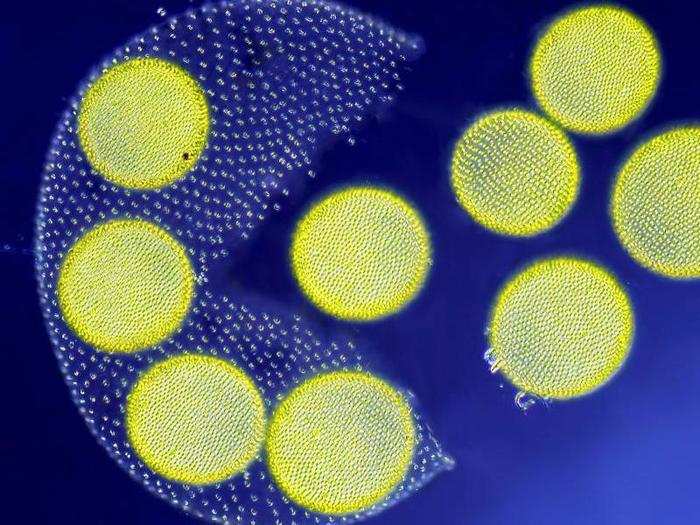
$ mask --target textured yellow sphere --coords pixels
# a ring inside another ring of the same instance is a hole
[[[700,277],[700,126],[677,128],[654,137],[637,148],[624,165],[617,177],[612,194],[611,213],[615,230],[622,244],[635,260],[650,270],[669,277],[687,279]]]
[[[384,500],[404,478],[411,464],[416,440],[416,433],[410,408],[401,395],[385,382],[367,373],[355,372],[332,372],[317,376],[303,383],[291,392],[274,411],[269,427],[267,445],[267,459],[274,479],[290,499],[306,509],[323,514],[340,515],[362,511]]]
[[[191,354],[183,354],[157,363],[140,376],[128,396],[126,407],[126,428],[129,442],[141,459],[154,471],[165,478],[188,484],[201,485],[223,481],[243,471],[258,454],[264,438],[266,421],[264,404],[256,385],[241,369],[223,359]]]
[[[530,71],[533,93],[543,110],[553,119],[572,131],[588,134],[600,134],[615,131],[625,126],[645,109],[651,100],[659,83],[661,67],[660,53],[654,35],[642,20],[624,9],[607,5],[576,9],[557,19],[547,27],[537,43],[531,58]]]
[[[531,236],[550,229],[564,217],[576,199],[579,186],[579,168],[575,150],[564,133],[546,120],[528,111],[514,109],[487,113],[468,128],[455,147],[452,161],[451,184],[460,204],[478,223],[499,234],[517,236]]]
[[[113,220],[94,227],[75,242],[63,259],[58,276],[57,291],[59,306],[68,325],[80,338],[101,350],[116,352],[133,352],[158,344],[179,328],[188,312],[194,292],[194,273],[190,262],[182,246],[164,230],[144,220]]]
[[[209,128],[209,111],[206,98],[198,83],[182,68],[164,60],[148,58],[136,58],[115,65],[102,74],[87,90],[81,102],[78,118],[78,134],[81,145],[92,167],[110,182],[130,189],[149,190],[164,187],[178,180],[194,166],[206,144]]]
[[[313,206],[300,220],[294,232],[290,252],[292,271],[302,291],[318,308],[341,319],[362,321],[380,318],[398,311],[416,296],[422,287],[427,276],[431,257],[430,240],[421,216],[403,198],[383,189],[362,186],[344,189],[327,196]]]
[[[628,355],[633,337],[634,321],[631,304],[625,292],[612,275],[599,266],[585,260],[563,257],[542,260],[530,266],[510,280],[499,294],[492,311],[489,329],[489,343],[498,369],[519,389],[547,398],[565,399],[589,393],[607,382],[620,368]]]

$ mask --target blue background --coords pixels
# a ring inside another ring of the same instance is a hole
[[[348,180],[388,185],[407,196],[423,212],[434,239],[435,264],[423,294],[404,312],[381,323],[343,328],[374,350],[397,381],[416,392],[436,434],[458,464],[417,494],[367,523],[387,524],[690,524],[700,522],[700,502],[697,481],[700,470],[700,282],[672,282],[642,270],[622,251],[611,229],[607,208],[611,179],[636,142],[673,123],[697,120],[700,114],[697,24],[700,6],[658,1],[625,3],[652,25],[663,51],[664,71],[658,95],[642,118],[618,134],[601,138],[573,138],[583,167],[581,195],[573,211],[553,232],[525,241],[495,236],[474,225],[455,203],[447,183],[451,146],[468,123],[486,109],[513,104],[533,107],[525,70],[531,46],[541,26],[569,4],[560,2],[354,0],[351,5],[424,37],[427,53],[405,78],[407,88],[391,111],[367,125],[354,148],[340,143],[321,159],[318,179],[306,187],[290,207],[271,220],[231,270],[243,286],[313,315],[322,324],[332,324],[306,304],[292,282],[285,261],[289,231],[301,208],[324,191]],[[6,522],[92,524],[184,524],[197,522],[149,494],[117,467],[87,430],[66,389],[45,332],[36,294],[31,247],[35,202],[43,161],[53,129],[71,94],[93,64],[132,35],[163,19],[155,11],[163,6],[170,15],[197,4],[183,1],[104,1],[14,2],[4,6],[0,24],[1,117],[0,132],[0,252],[2,347],[0,351],[2,407],[0,485]],[[635,307],[637,328],[632,356],[614,381],[589,397],[522,412],[513,405],[514,389],[489,373],[481,357],[487,345],[483,333],[493,296],[508,276],[532,259],[561,252],[585,255],[609,267],[625,283]],[[254,257],[263,252],[265,265]]]

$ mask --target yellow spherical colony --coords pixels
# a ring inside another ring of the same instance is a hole
[[[624,165],[616,180],[612,194],[611,213],[615,230],[622,244],[635,260],[650,270],[672,278],[700,278],[700,126],[677,128],[654,137],[637,148]]]
[[[179,328],[188,312],[194,291],[194,273],[190,262],[182,246],[164,230],[144,220],[113,220],[94,227],[78,239],[65,256],[60,266],[57,287],[59,306],[66,322],[79,337],[100,350],[115,352],[134,352],[159,343]]]
[[[546,120],[530,112],[514,109],[488,113],[468,128],[455,147],[452,161],[451,184],[460,204],[478,223],[499,234],[518,236],[531,236],[552,228],[568,212],[577,196],[579,184],[579,168],[575,151],[564,133]]]
[[[625,292],[612,275],[602,268],[585,260],[564,257],[543,260],[531,265],[508,282],[499,295],[492,311],[489,329],[489,342],[498,368],[518,389],[547,398],[565,399],[589,393],[604,384],[618,371],[628,355],[633,337],[634,320],[630,302]]]
[[[602,134],[620,129],[640,114],[650,102],[659,82],[661,66],[660,52],[653,34],[644,22],[626,10],[614,6],[603,5],[576,9],[561,17],[548,26],[537,43],[531,58],[530,73],[533,92],[542,109],[553,119],[572,131],[589,134]]]
[[[164,60],[148,58],[135,58],[109,68],[88,88],[81,103],[78,118],[78,134],[81,145],[92,167],[109,181],[117,185],[132,189],[149,190],[169,185],[179,179],[193,167],[205,146],[209,129],[209,111],[206,97],[196,81],[182,68]]]
[[[188,484],[203,485],[223,481],[243,471],[258,454],[264,438],[266,421],[264,404],[256,385],[241,369],[224,360],[201,355],[185,354],[155,364],[139,377],[128,396],[126,406],[126,429],[130,444],[141,459],[154,471],[165,478]]]
[[[323,514],[338,515],[360,512],[384,500],[404,478],[411,464],[416,440],[415,430],[410,408],[402,396],[385,382],[367,373],[355,372],[332,372],[317,376],[303,383],[291,392],[276,409],[271,419],[267,439],[267,460],[274,479],[289,498],[306,509]]]
[[[395,313],[418,294],[427,276],[431,255],[430,239],[420,216],[406,201],[389,191],[371,187],[352,187],[333,193],[314,205],[300,220],[294,232],[290,252],[292,271],[302,291],[320,309],[334,316],[348,320],[371,320]]]

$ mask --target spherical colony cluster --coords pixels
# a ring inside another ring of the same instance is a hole
[[[266,424],[265,407],[257,387],[247,374],[227,361],[203,355],[183,354],[157,363],[143,374],[133,386],[127,398],[125,422],[128,436],[133,448],[149,467],[166,478],[189,484],[208,484],[222,481],[244,470],[256,456],[262,445]]]
[[[277,408],[271,420],[268,434],[267,455],[272,475],[288,496],[302,506],[324,514],[342,515],[364,509],[384,499],[403,480],[412,461],[415,442],[415,431],[410,407],[399,393],[378,378],[359,372],[333,372],[312,379],[293,390]]]
[[[74,243],[63,258],[59,269],[56,293],[61,312],[68,325],[79,337],[99,350],[118,352],[133,352],[158,344],[178,329],[188,312],[194,293],[194,276],[192,266],[183,248],[174,238],[159,227],[147,221],[116,219],[92,228]]]
[[[518,388],[545,398],[565,399],[589,393],[608,381],[620,368],[628,354],[633,337],[634,321],[630,302],[626,294],[614,277],[602,268],[588,261],[572,258],[553,258],[537,262],[516,275],[501,291],[494,305],[489,326],[489,341],[496,367]]]
[[[455,147],[452,163],[451,184],[460,204],[480,224],[497,233],[516,236],[531,236],[552,228],[569,210],[576,198],[579,185],[579,169],[575,150],[564,133],[546,120],[530,112],[515,109],[490,112],[477,120],[464,134]]]
[[[617,7],[604,5],[576,9],[557,19],[546,28],[536,45],[531,58],[530,71],[533,92],[540,106],[550,117],[569,130],[580,133],[597,134],[612,132],[624,127],[645,109],[654,95],[660,78],[661,64],[659,49],[653,34],[643,21],[626,10]]]
[[[204,5],[137,36],[92,72],[61,120],[51,145],[40,192],[35,253],[40,296],[51,341],[74,400],[100,443],[125,470],[155,494],[194,515],[221,523],[325,523],[338,520],[291,498],[270,475],[264,456],[267,420],[290,391],[332,373],[356,373],[383,384],[399,400],[409,399],[368,373],[353,343],[319,336],[296,315],[269,311],[262,300],[213,292],[215,264],[253,234],[270,211],[314,173],[314,160],[338,138],[350,139],[365,118],[393,101],[405,65],[419,54],[419,42],[359,13],[319,1],[244,0]],[[376,513],[415,491],[451,463],[416,410],[402,401],[404,423],[414,431],[403,436],[406,453],[397,457],[396,475],[344,510],[327,508],[347,523]],[[343,447],[331,445],[324,452],[340,469],[353,459]],[[373,399],[376,416],[385,408],[390,419],[394,405],[381,407]],[[355,421],[370,434],[374,421]],[[382,455],[376,473],[386,481]],[[377,435],[377,454],[388,450]],[[353,392],[345,393],[353,407]],[[346,468],[363,468],[357,461]],[[334,401],[342,406],[342,392]],[[377,465],[363,465],[368,473]]]
[[[312,206],[299,221],[293,235],[290,256],[293,273],[302,290],[313,303],[329,314],[348,320],[373,320],[395,312],[416,296],[427,277],[431,256],[430,239],[419,213],[400,197],[383,189],[371,187],[351,187],[333,193]]]
[[[135,189],[154,189],[169,185],[179,179],[192,168],[204,149],[209,129],[209,116],[206,98],[198,84],[185,70],[169,61],[150,58],[135,58],[111,67],[90,86],[82,100],[78,117],[78,137],[91,165],[107,180],[117,185]]]
[[[675,278],[700,278],[700,127],[689,126],[676,128],[658,135],[639,146],[623,166],[615,182],[612,195],[611,213],[615,230],[622,244],[635,260],[645,267],[664,276]]]

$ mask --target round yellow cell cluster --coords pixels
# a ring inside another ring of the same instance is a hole
[[[166,231],[144,220],[121,219],[109,221],[94,227],[77,240],[64,257],[59,270],[57,289],[59,306],[66,322],[80,338],[101,350],[113,352],[133,352],[158,344],[179,328],[188,312],[194,292],[194,274],[190,261],[181,245]]]
[[[306,381],[292,391],[275,409],[269,425],[267,445],[268,465],[275,480],[288,497],[306,509],[329,515],[341,515],[362,511],[384,500],[404,478],[412,462],[416,439],[416,434],[410,407],[401,395],[385,382],[367,373],[339,371],[323,374]]]
[[[219,482],[243,471],[257,455],[264,439],[266,420],[263,400],[255,384],[241,369],[226,361],[213,357],[191,354],[183,354],[157,363],[140,376],[128,396],[126,407],[126,428],[130,443],[141,459],[152,469],[165,478],[189,484],[203,485]]]
[[[576,9],[557,19],[547,27],[535,46],[530,63],[530,73],[533,92],[542,109],[554,120],[574,132],[596,134],[611,132],[622,128],[641,113],[652,99],[659,82],[661,67],[660,52],[653,34],[643,21],[626,10],[612,6],[603,5]]]
[[[612,194],[611,213],[615,230],[623,245],[636,261],[652,271],[673,278],[700,278],[700,126],[677,128],[654,137],[637,148],[624,165],[616,180]]]
[[[612,275],[599,266],[581,259],[559,257],[540,261],[530,266],[509,281],[498,296],[492,311],[489,327],[489,340],[496,367],[519,389],[546,398],[566,399],[589,393],[602,385],[618,371],[628,354],[633,337],[634,321],[630,302],[625,292]]]
[[[151,58],[135,58],[111,67],[88,88],[82,100],[78,116],[78,137],[92,167],[110,182],[130,189],[151,190],[172,184],[192,169],[205,147],[209,130],[209,111],[206,97],[199,85],[184,69],[168,61]]]
[[[430,240],[422,218],[405,200],[386,190],[373,187],[351,187],[333,193],[311,207],[298,223],[293,235],[290,253],[292,271],[302,291],[320,309],[341,319],[361,321],[380,318],[396,312],[416,296],[427,276],[431,258]]]
[[[468,128],[457,144],[453,152],[451,183],[460,205],[481,225],[500,234],[518,236],[531,236],[552,228],[569,210],[576,198],[579,185],[579,168],[575,151],[565,134],[543,118],[524,110],[514,109],[487,113]]]

